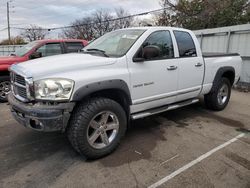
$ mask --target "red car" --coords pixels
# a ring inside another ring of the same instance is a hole
[[[89,43],[85,40],[67,39],[64,39],[60,40],[44,40],[34,41],[26,45],[19,49],[14,53],[13,52],[10,56],[4,57],[0,57],[0,101],[7,101],[6,96],[7,98],[7,95],[10,91],[10,82],[8,68],[13,64],[22,62],[37,58],[55,55],[67,53],[70,53],[77,52],[88,44]]]

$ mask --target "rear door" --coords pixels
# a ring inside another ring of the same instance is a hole
[[[72,53],[79,52],[83,47],[84,49],[84,46],[82,42],[65,42],[66,52],[67,53]]]
[[[197,42],[192,39],[196,36],[192,36],[189,32],[183,31],[178,31],[173,31],[177,43],[179,54],[179,71],[178,88],[178,92],[177,101],[180,101],[198,96],[201,90],[202,85],[203,81],[204,71],[204,65],[203,58],[200,53],[199,55],[197,48],[200,46],[194,42]]]

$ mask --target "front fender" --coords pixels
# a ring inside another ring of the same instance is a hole
[[[109,80],[92,83],[87,85],[83,86],[74,92],[72,99],[72,101],[80,101],[85,97],[93,93],[104,90],[111,89],[117,89],[123,91],[128,97],[130,101],[131,104],[132,102],[130,92],[127,84],[125,81],[118,79],[114,79],[116,80]]]

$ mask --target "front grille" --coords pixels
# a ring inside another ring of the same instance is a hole
[[[24,88],[17,86],[18,90],[17,88],[17,94],[22,97],[22,98],[27,99],[27,93],[26,88]]]
[[[15,77],[15,82],[24,86],[26,85],[26,83],[24,77],[23,77],[19,75],[15,74],[14,79]]]
[[[26,89],[27,87],[26,82],[24,77],[13,72],[11,72],[11,76],[12,90],[13,93],[16,98],[23,101],[27,101],[28,99],[27,93],[27,89]]]

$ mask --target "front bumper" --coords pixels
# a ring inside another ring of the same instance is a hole
[[[38,131],[50,132],[55,131],[64,131],[68,123],[70,117],[70,113],[71,113],[75,105],[75,103],[69,103],[47,104],[37,103],[33,104],[29,103],[25,103],[18,101],[12,94],[8,94],[8,99],[10,106],[12,114],[16,121],[17,121],[24,126]]]

